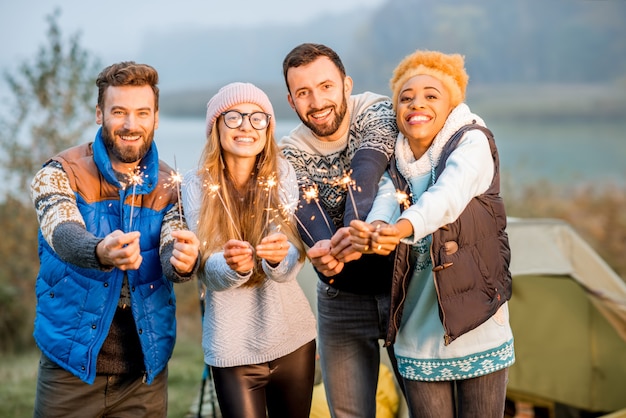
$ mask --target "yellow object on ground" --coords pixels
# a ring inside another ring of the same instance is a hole
[[[379,373],[379,377],[376,398],[376,418],[395,418],[398,412],[400,399],[396,388],[393,374],[386,365],[381,363]],[[310,418],[330,418],[330,414],[324,389],[323,382],[313,387],[313,400],[310,414]]]

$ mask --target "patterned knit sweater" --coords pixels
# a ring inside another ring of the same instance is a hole
[[[352,219],[359,218],[364,220],[370,208],[377,191],[377,184],[385,169],[392,154],[398,131],[391,103],[386,97],[367,92],[349,97],[348,110],[350,121],[349,130],[343,138],[331,142],[319,140],[306,125],[301,124],[280,140],[280,145],[283,153],[295,169],[301,193],[301,197],[297,215],[310,234],[304,233],[302,238],[310,245],[319,240],[330,238],[335,229],[348,224]],[[316,201],[303,194],[312,187],[319,191]],[[352,187],[341,181],[347,175],[351,177]]]

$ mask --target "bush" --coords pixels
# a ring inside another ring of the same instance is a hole
[[[524,187],[518,194],[503,193],[508,216],[530,218],[534,217],[562,219],[570,224],[608,264],[619,276],[626,280],[626,260],[623,256],[624,245],[626,238],[626,187],[613,184],[601,186],[589,184],[573,188],[566,188],[543,182]]]
[[[39,265],[37,247],[37,237],[38,225],[34,210],[19,200],[9,197],[4,202],[0,203],[0,229],[5,237],[0,242],[0,257],[3,261],[0,267],[0,352],[11,351],[15,352],[34,345],[32,335],[35,306],[35,298],[34,287]]]

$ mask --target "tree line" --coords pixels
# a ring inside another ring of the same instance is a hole
[[[626,2],[622,0],[558,0],[540,1],[518,0],[387,0],[375,9],[351,11],[336,15],[328,14],[300,24],[260,24],[256,27],[231,29],[207,27],[198,29],[153,32],[151,40],[140,49],[141,58],[151,63],[164,75],[164,90],[214,89],[230,81],[245,80],[266,87],[274,86],[284,95],[281,63],[288,51],[300,42],[314,42],[328,44],[340,54],[348,72],[355,79],[355,89],[388,93],[388,82],[397,63],[406,55],[417,49],[428,49],[465,55],[468,72],[472,80],[470,84],[621,83],[622,90],[626,90]],[[237,45],[237,54],[233,54],[230,45]],[[230,39],[227,45],[215,39]]]

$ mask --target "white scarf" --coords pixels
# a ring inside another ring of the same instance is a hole
[[[434,180],[434,171],[439,162],[443,148],[453,135],[456,132],[463,126],[474,122],[482,126],[486,126],[483,120],[477,115],[472,113],[470,109],[465,103],[461,103],[451,111],[442,128],[436,136],[427,151],[420,158],[416,160],[411,149],[407,138],[400,132],[396,142],[395,155],[396,161],[399,172],[405,179],[409,180],[415,177],[424,175],[430,172]]]

